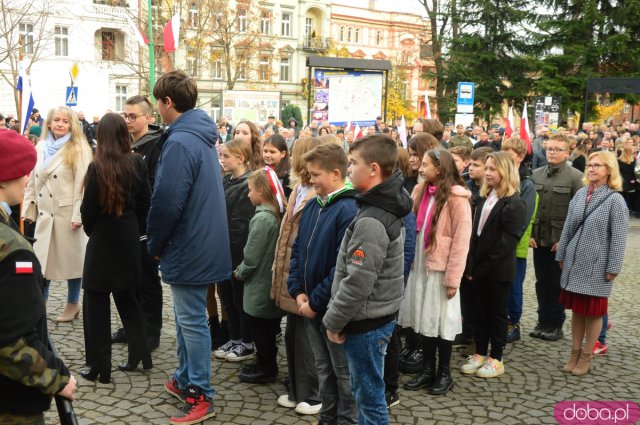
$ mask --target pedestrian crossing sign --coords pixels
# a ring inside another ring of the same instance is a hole
[[[77,106],[78,88],[79,87],[68,86],[66,92],[66,106]]]

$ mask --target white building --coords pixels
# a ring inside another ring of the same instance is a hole
[[[92,115],[103,115],[106,110],[121,111],[127,97],[138,93],[139,82],[138,63],[138,46],[130,28],[128,17],[138,17],[137,0],[110,0],[108,5],[105,0],[94,1],[90,0],[68,0],[44,1],[44,14],[39,3],[25,0],[3,2],[2,7],[16,9],[12,13],[17,22],[10,37],[0,38],[0,52],[5,50],[16,59],[18,55],[18,39],[22,39],[25,63],[32,63],[29,69],[33,96],[37,107],[45,117],[47,109],[65,104],[67,87],[71,85],[70,71],[74,64],[78,65],[77,79],[74,84],[78,89],[77,105],[73,109],[84,112],[90,122]],[[16,113],[13,88],[3,78],[0,82],[0,113]],[[0,62],[0,72],[12,79],[11,61],[7,59]],[[22,12],[31,7],[28,13]]]

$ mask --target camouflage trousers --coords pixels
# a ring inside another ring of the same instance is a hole
[[[31,415],[17,415],[6,413],[0,413],[0,424],[5,425],[44,425],[45,423],[43,414]]]

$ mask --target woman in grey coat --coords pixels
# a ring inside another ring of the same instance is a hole
[[[628,225],[628,213],[624,199],[618,192],[622,186],[617,160],[614,153],[600,151],[590,154],[585,170],[584,182],[586,187],[579,190],[570,202],[567,216],[558,246],[556,258],[562,269],[560,302],[568,309],[573,310],[572,323],[572,352],[569,360],[561,371],[578,376],[587,374],[590,368],[593,356],[592,350],[602,327],[602,316],[607,314],[608,299],[610,295],[614,280],[621,270],[625,249]],[[584,347],[582,343],[586,339]]]

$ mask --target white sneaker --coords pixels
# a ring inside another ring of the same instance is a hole
[[[477,374],[476,373],[482,366],[487,360],[487,356],[482,356],[478,354],[473,354],[475,355],[467,357],[467,363],[463,364],[460,369],[461,373],[469,375]]]
[[[228,354],[224,357],[226,361],[231,362],[238,362],[253,358],[256,356],[254,347],[248,349],[244,344],[239,344],[234,346]]]
[[[503,362],[489,357],[489,358],[476,373],[476,376],[483,378],[491,378],[499,376],[504,374],[504,367]]]
[[[228,342],[219,347],[218,349],[213,352],[214,357],[220,359],[225,359],[225,358],[231,351],[234,346],[234,344],[232,341],[228,341]]]
[[[280,396],[277,401],[277,404],[282,407],[289,408],[295,408],[297,404],[296,403],[295,401],[291,401],[288,396],[288,393],[284,395]]]
[[[314,405],[310,405],[309,403],[305,402],[299,402],[295,408],[295,412],[299,414],[306,415],[317,415],[320,411],[322,407],[321,403]]]

